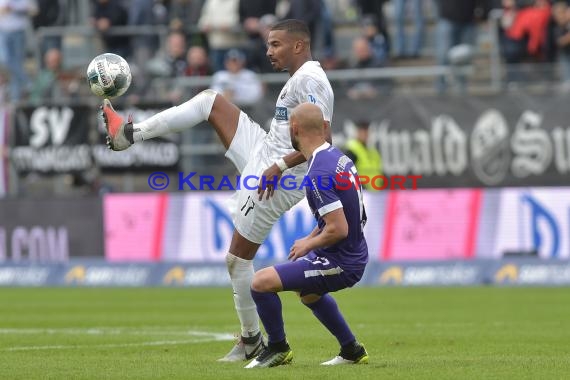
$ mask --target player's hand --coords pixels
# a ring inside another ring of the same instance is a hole
[[[288,258],[289,260],[294,261],[299,258],[304,256],[312,249],[311,246],[310,242],[308,238],[303,238],[295,241],[295,242],[291,248],[290,251]]]
[[[273,164],[263,172],[263,173],[258,186],[259,201],[263,201],[263,196],[267,190],[266,200],[273,196],[275,190],[275,186],[278,182],[281,177],[282,173],[278,166],[275,164]]]

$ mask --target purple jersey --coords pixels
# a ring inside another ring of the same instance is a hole
[[[318,223],[318,227],[322,230],[325,224],[323,216],[330,212],[342,208],[348,224],[348,236],[334,245],[314,250],[317,255],[333,259],[344,269],[354,269],[361,268],[368,262],[368,248],[363,232],[363,227],[366,221],[366,216],[362,196],[362,191],[355,186],[347,187],[344,183],[337,187],[337,173],[351,173],[354,178],[357,174],[353,162],[339,150],[327,143],[317,148],[308,162],[308,171],[307,176],[311,181],[311,186],[306,186],[306,196],[310,207]]]

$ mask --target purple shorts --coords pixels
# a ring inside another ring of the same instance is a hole
[[[327,257],[317,256],[315,252],[311,251],[305,256],[293,262],[289,262],[280,264],[274,266],[280,278],[283,285],[283,290],[290,291],[299,291],[301,296],[312,294],[322,295],[329,292],[332,292],[351,287],[359,281],[364,273],[365,265],[358,269],[343,269],[335,262]]]

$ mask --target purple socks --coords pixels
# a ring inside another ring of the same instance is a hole
[[[268,338],[269,343],[277,343],[285,340],[284,324],[282,314],[282,304],[278,294],[270,292],[262,293],[251,289],[251,293],[257,307],[258,314],[265,328]],[[335,300],[329,294],[325,294],[316,302],[309,304],[305,304],[313,313],[322,324],[335,336],[342,347],[346,346],[354,342],[355,338],[340,311]]]
[[[318,301],[311,304],[304,304],[313,311],[313,313],[319,320],[337,339],[341,346],[345,346],[355,341],[355,338],[340,311],[335,300],[328,294],[324,294]]]
[[[278,295],[272,292],[264,293],[258,292],[252,289],[251,293],[257,307],[257,311],[267,334],[269,343],[278,343],[285,340],[284,324],[282,314],[282,304]]]

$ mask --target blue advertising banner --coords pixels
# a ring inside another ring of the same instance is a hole
[[[101,260],[75,260],[65,264],[51,264],[27,266],[22,264],[0,264],[0,286],[22,287],[54,286],[66,287],[231,287],[225,264],[221,263],[121,263],[107,263]],[[358,286],[386,287],[399,286],[474,286],[485,285],[508,286],[570,286],[570,261],[534,259],[453,261],[431,262],[394,262],[388,263],[370,262]],[[275,263],[266,261],[255,261],[257,269]]]

